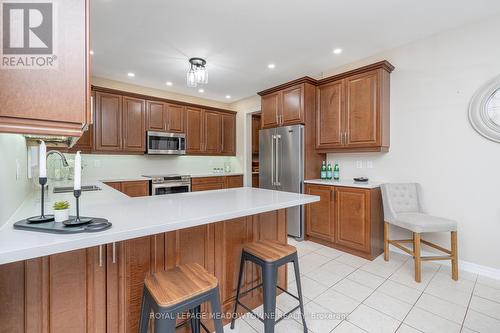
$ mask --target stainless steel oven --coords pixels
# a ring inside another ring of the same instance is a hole
[[[186,154],[186,134],[148,131],[147,134],[147,154],[158,155],[182,155]]]
[[[170,194],[190,192],[191,190],[191,177],[186,175],[161,175],[159,176],[144,176],[150,178],[151,178],[151,196]]]

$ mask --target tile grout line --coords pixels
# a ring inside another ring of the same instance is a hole
[[[474,285],[471,292],[471,297],[470,295],[469,301],[467,305],[466,311],[463,319],[462,322],[460,330],[462,333],[462,331],[464,328],[465,321],[467,317],[468,311],[469,313],[470,306],[472,299],[473,295],[474,297],[474,292],[476,288],[478,277],[479,279],[479,275],[475,278]]]

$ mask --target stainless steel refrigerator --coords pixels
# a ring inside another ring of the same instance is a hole
[[[259,188],[298,193],[303,193],[304,169],[304,125],[295,125],[282,127],[260,130],[259,135]],[[304,210],[302,206],[288,208],[288,234],[299,239],[303,239],[305,230],[304,225]]]

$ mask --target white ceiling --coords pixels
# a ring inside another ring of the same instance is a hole
[[[259,91],[304,75],[319,76],[321,72],[427,36],[500,13],[500,1],[496,0],[197,0],[92,0],[91,5],[91,47],[94,51],[92,75],[175,92],[227,102],[231,102],[253,95]],[[203,57],[208,61],[209,81],[204,94],[186,86],[186,75],[189,57]],[[332,51],[338,47],[343,49],[342,55],[334,55]],[[270,63],[275,63],[276,67],[273,71],[266,67]],[[136,75],[133,79],[126,75],[133,71]],[[172,87],[166,87],[166,81],[174,82]],[[232,95],[228,101],[225,95]]]

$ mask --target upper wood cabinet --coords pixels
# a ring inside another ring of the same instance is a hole
[[[389,151],[389,113],[390,73],[393,67],[386,62],[382,62],[320,81],[317,91],[317,102],[318,108],[316,118],[316,148],[321,151],[334,152]]]
[[[320,201],[306,206],[306,236],[310,239],[353,254],[369,259],[373,259],[383,251],[383,223],[382,202],[379,188],[369,189],[324,185],[306,184],[305,193],[320,196]]]
[[[52,0],[53,8],[54,22],[59,23],[53,27],[54,39],[54,54],[40,55],[41,60],[52,62],[55,66],[33,71],[33,66],[21,70],[17,64],[14,69],[0,68],[0,132],[51,135],[74,136],[82,136],[84,125],[92,123],[90,101],[88,40],[89,36],[89,15],[88,0]],[[17,59],[17,54],[11,54],[13,58]],[[20,55],[27,53],[20,51]]]
[[[270,93],[262,96],[261,108],[262,110],[262,128],[268,128],[298,124],[302,124],[305,122],[304,113],[304,84],[300,84],[283,89],[276,92]]]
[[[259,152],[259,133],[261,126],[261,116],[259,115],[252,115],[252,154],[258,154]]]
[[[236,153],[236,115],[232,113],[209,110],[205,110],[200,108],[192,108],[188,107],[186,110],[186,129],[187,153],[193,155],[223,155],[234,156]]]
[[[222,133],[222,142],[221,153],[224,155],[229,155],[233,156],[236,155],[236,115],[227,113],[221,113]]]
[[[99,152],[116,152],[139,153],[144,153],[145,149],[145,100],[107,93],[96,92],[96,116],[94,128],[94,136],[95,144],[94,151]]]
[[[137,152],[142,153],[146,150],[145,135],[145,102],[144,100],[128,97],[123,97],[123,110],[122,114],[123,120],[123,150],[129,152]]]
[[[158,101],[146,101],[146,129],[152,131],[159,131],[177,133],[184,133],[184,127],[185,107],[181,105],[171,104]]]

